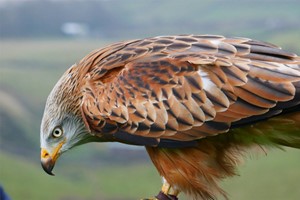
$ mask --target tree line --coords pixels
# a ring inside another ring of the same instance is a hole
[[[199,34],[219,34],[233,36],[240,36],[253,37],[263,39],[267,39],[270,34],[280,34],[283,32],[299,32],[299,10],[300,2],[296,0],[280,1],[273,1],[271,5],[269,0],[258,0],[248,1],[234,0],[226,1],[220,0],[216,1],[206,0],[191,0],[187,1],[181,0],[91,0],[63,0],[59,1],[49,0],[28,0],[17,3],[13,2],[0,5],[0,37],[5,38],[28,37],[60,37],[65,36],[69,33],[76,33],[76,30],[81,28],[81,33],[85,32],[87,37],[94,37],[122,39],[150,36],[172,34],[198,33]]]
[[[73,22],[86,25],[88,27],[90,34],[109,36],[113,36],[117,35],[117,29],[119,29],[123,26],[125,19],[119,17],[109,9],[112,3],[108,3],[105,1],[46,1],[48,0],[40,1],[26,1],[22,3],[8,3],[4,6],[0,7],[0,37],[4,38],[11,37],[57,37],[64,36],[64,32],[62,30],[62,26],[66,23]]]

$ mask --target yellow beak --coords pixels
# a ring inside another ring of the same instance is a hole
[[[46,173],[50,175],[55,175],[52,172],[53,169],[55,165],[56,161],[60,154],[59,153],[60,150],[62,146],[65,142],[66,141],[62,141],[54,150],[51,156],[48,151],[46,149],[42,148],[41,151],[41,163],[42,167]]]

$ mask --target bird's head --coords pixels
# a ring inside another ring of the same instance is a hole
[[[53,175],[52,170],[58,157],[63,153],[75,146],[95,140],[95,136],[91,135],[85,125],[81,116],[80,106],[81,100],[81,94],[79,90],[76,78],[73,74],[75,70],[68,70],[62,77],[55,86],[48,97],[46,104],[42,121],[40,133],[41,155],[41,163],[43,168],[48,174]]]

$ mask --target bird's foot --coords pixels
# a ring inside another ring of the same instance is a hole
[[[163,185],[161,190],[158,195],[153,198],[140,199],[143,200],[179,200],[178,197],[177,197],[180,191],[177,189],[173,187],[164,179],[163,180]]]
[[[149,198],[141,199],[142,200],[179,200],[177,196],[174,195],[164,194],[161,190],[157,196],[153,198]]]

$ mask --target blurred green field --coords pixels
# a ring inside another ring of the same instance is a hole
[[[66,69],[93,49],[102,47],[111,41],[91,40],[46,39],[42,40],[0,40],[1,45],[0,64],[0,89],[1,99],[6,95],[14,100],[0,104],[1,119],[0,162],[0,182],[14,200],[28,199],[35,200],[46,199],[69,200],[74,199],[91,200],[95,199],[122,200],[138,199],[155,195],[160,188],[160,178],[149,160],[143,159],[136,161],[132,159],[116,159],[118,153],[115,155],[108,151],[105,144],[98,144],[86,145],[69,152],[60,159],[54,171],[57,175],[53,177],[46,175],[40,167],[39,158],[39,127],[43,108],[46,98],[54,84]],[[266,156],[258,156],[248,160],[245,165],[240,168],[240,176],[224,181],[223,185],[232,200],[264,200],[268,199],[277,200],[297,200],[300,196],[299,186],[300,182],[300,150],[290,150],[285,151],[273,150]],[[287,49],[299,49],[300,40],[298,32],[289,32],[281,35],[271,35],[267,41],[280,45]],[[13,109],[19,107],[25,112],[18,109],[14,115]],[[16,129],[10,129],[10,123],[14,125]],[[20,142],[18,138],[24,138]]]
[[[1,167],[0,180],[7,192],[11,195],[12,199],[51,200],[55,199],[60,200],[73,199],[90,200],[94,199],[125,200],[139,199],[143,197],[150,197],[157,193],[160,188],[160,178],[150,162],[144,162],[132,164],[117,164],[103,165],[88,163],[87,164],[81,163],[68,162],[60,160],[55,170],[56,176],[52,177],[45,174],[42,170],[39,164],[38,158],[33,161],[10,154],[6,153],[0,153],[0,159]],[[300,175],[299,171],[300,165],[300,161],[299,150],[289,150],[285,152],[277,150],[273,150],[266,156],[260,156],[257,158],[247,159],[247,162],[240,168],[239,172],[240,176],[229,179],[222,183],[231,200],[264,200],[268,199],[277,200],[297,200],[300,195],[299,185]],[[76,154],[77,152],[70,154]]]

